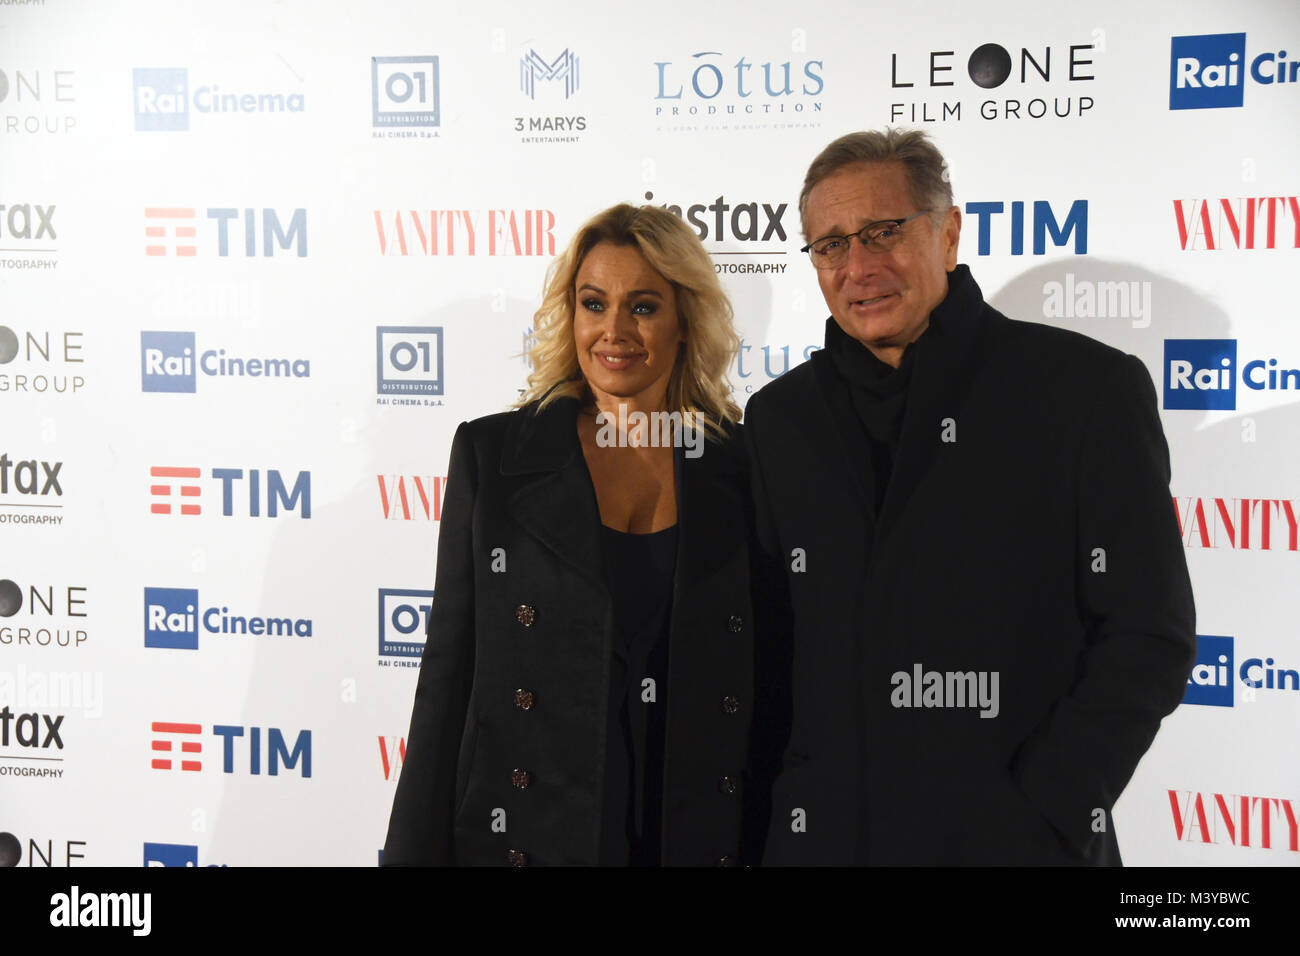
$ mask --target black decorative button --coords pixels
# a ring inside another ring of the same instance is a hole
[[[739,711],[740,703],[737,697],[729,695],[723,698],[721,705],[724,714],[733,715]]]
[[[723,776],[719,782],[718,788],[721,793],[726,794],[733,794],[737,788],[735,781],[730,776]]]
[[[528,605],[520,605],[515,610],[515,618],[518,623],[527,628],[532,627],[536,620],[536,609]]]
[[[733,615],[728,618],[727,624],[728,630],[732,633],[738,633],[743,629],[744,623],[743,618],[737,615]]]
[[[511,866],[518,867],[523,867],[528,865],[528,861],[526,853],[520,850],[512,849],[508,851],[507,857]]]
[[[514,693],[514,703],[517,708],[521,710],[527,711],[532,709],[536,701],[535,694],[531,691],[524,689],[517,689]]]
[[[532,781],[532,775],[529,771],[520,769],[514,769],[511,773],[511,782],[514,787],[521,790],[528,788]]]
[[[718,859],[716,865],[720,867],[728,867],[737,865],[735,859],[730,855],[725,855]]]

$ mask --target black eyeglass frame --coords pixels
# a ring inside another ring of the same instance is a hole
[[[842,239],[850,242],[847,248],[851,248],[851,240],[856,238],[866,247],[870,250],[871,244],[864,236],[869,232],[885,226],[892,226],[898,229],[904,224],[932,211],[928,209],[924,209],[904,218],[880,220],[870,223],[855,233],[844,235],[826,235],[812,241],[801,248],[799,252],[811,255],[812,247],[818,243],[832,239]]]

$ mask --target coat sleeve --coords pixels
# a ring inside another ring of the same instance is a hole
[[[477,488],[473,445],[464,422],[453,437],[438,547],[435,584],[407,743],[407,749],[392,808],[383,857],[383,865],[450,865],[455,862],[452,837],[457,767],[472,682],[475,651],[475,605],[472,524]]]
[[[1186,560],[1169,491],[1169,453],[1158,416],[1155,391],[1145,367],[1135,356],[1125,356],[1093,409],[1082,436],[1077,489],[1077,609],[1086,629],[1086,647],[1078,662],[1075,683],[1020,748],[1011,766],[1012,777],[1053,826],[1078,850],[1087,854],[1100,826],[1111,827],[1110,811],[1166,716],[1180,704],[1195,656],[1195,613]]]

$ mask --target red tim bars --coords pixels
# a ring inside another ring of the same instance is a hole
[[[200,469],[192,467],[171,467],[155,466],[150,468],[150,479],[168,479],[168,484],[151,484],[150,492],[155,500],[151,504],[151,513],[165,515],[173,514],[171,499],[174,487],[179,489],[179,497],[197,499],[201,493],[201,488],[196,484],[177,484],[175,479],[199,479]],[[201,506],[196,502],[179,504],[179,514],[184,515],[201,515]]]

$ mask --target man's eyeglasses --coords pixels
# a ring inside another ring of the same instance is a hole
[[[878,252],[890,251],[903,239],[902,225],[931,211],[926,209],[901,219],[883,220],[871,223],[855,234],[840,236],[825,236],[802,247],[800,251],[808,254],[814,266],[819,269],[837,268],[846,261],[852,240],[855,236],[869,251]]]

